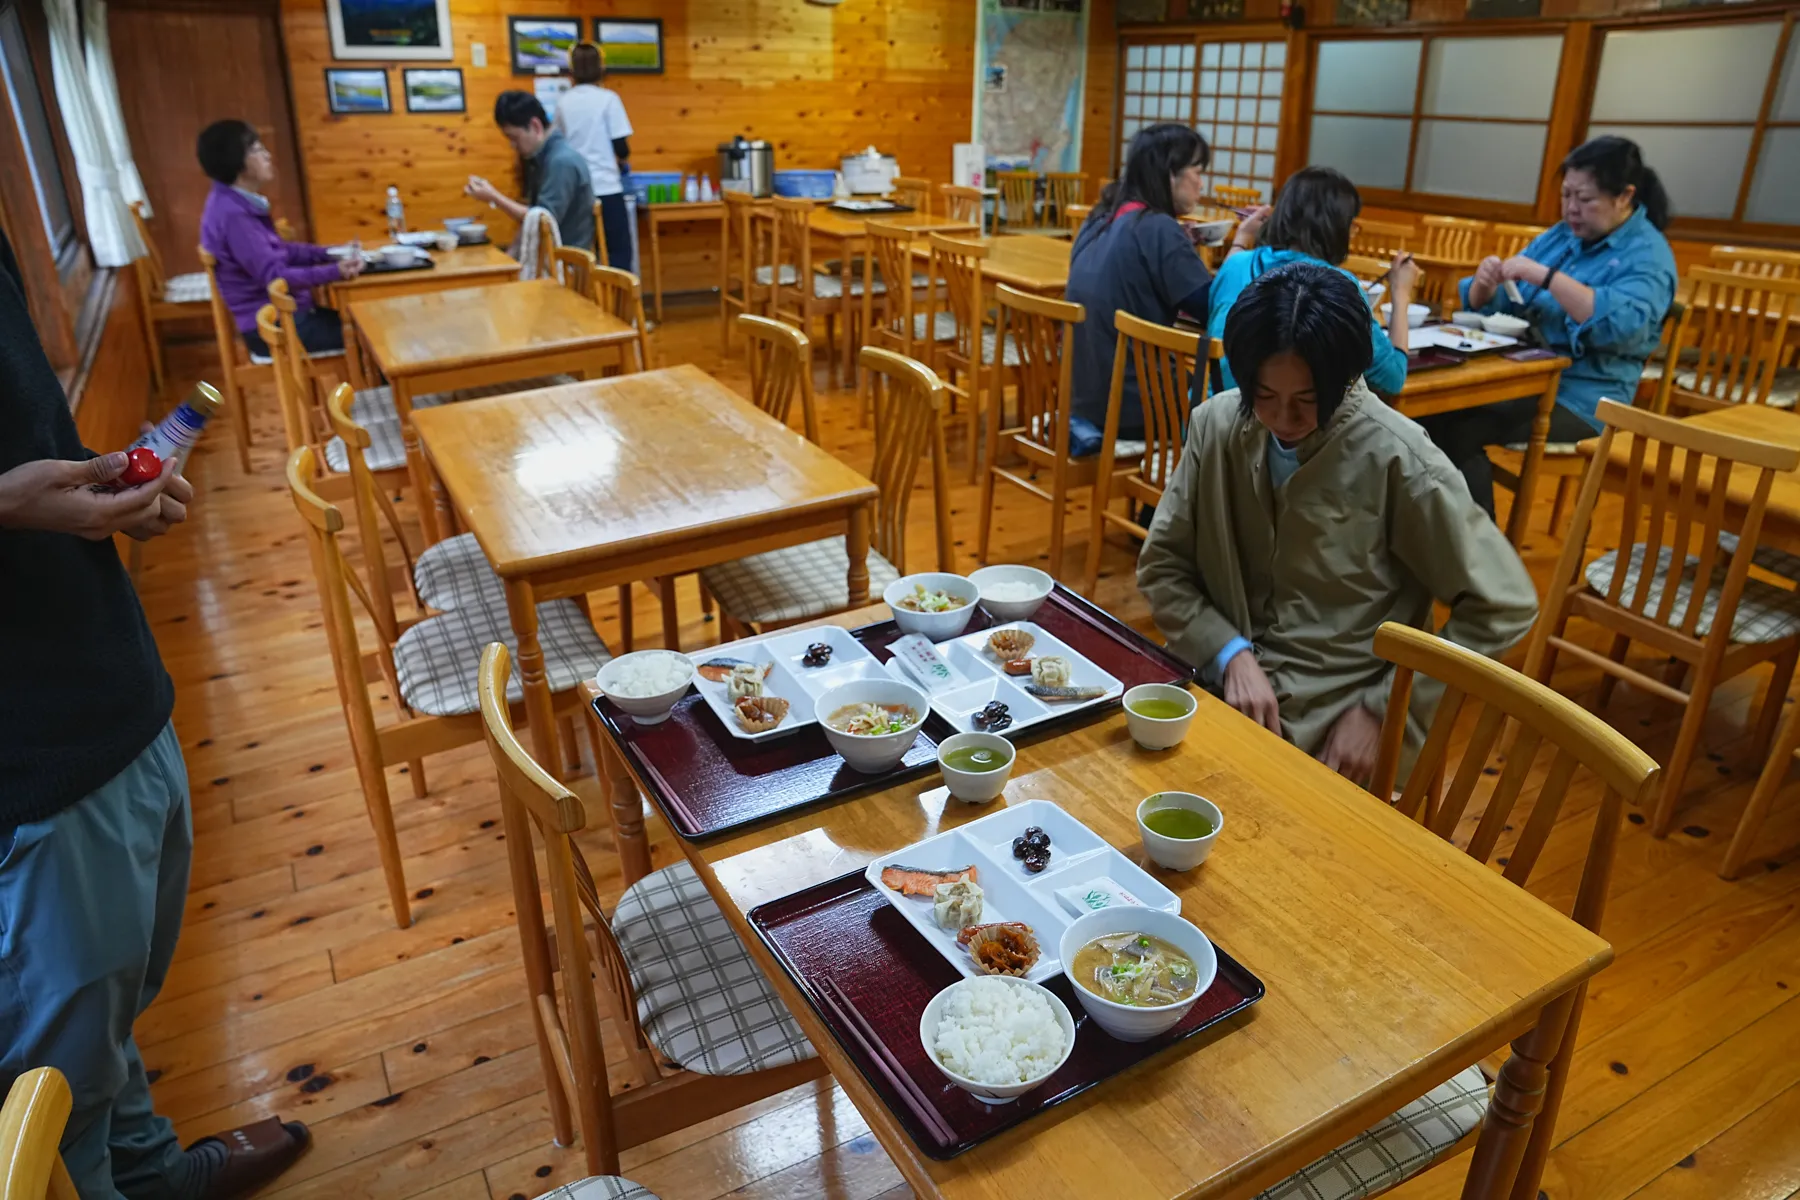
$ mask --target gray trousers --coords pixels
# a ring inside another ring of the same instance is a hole
[[[174,1189],[182,1153],[171,1122],[154,1114],[146,1072],[131,1034],[134,1020],[154,999],[166,975],[180,931],[191,861],[192,829],[186,771],[172,723],[132,764],[104,786],[50,819],[0,830],[0,1090],[32,1067],[54,1066],[68,1078],[74,1101],[61,1150],[81,1200],[187,1200]]]

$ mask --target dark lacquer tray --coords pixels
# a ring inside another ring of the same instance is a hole
[[[641,727],[604,697],[595,700],[596,712],[660,811],[680,835],[692,841],[710,838],[780,814],[882,788],[934,769],[938,743],[956,731],[934,713],[925,723],[914,745],[897,769],[874,777],[849,769],[833,751],[817,725],[757,744],[739,739],[726,730],[698,692],[688,694],[663,724]],[[1032,619],[1126,684],[1191,682],[1196,674],[1192,667],[1060,584]],[[1020,733],[1023,742],[1094,720],[1118,707],[1116,699],[1037,724]],[[892,620],[855,629],[851,633],[882,662],[891,658],[890,644],[901,634]],[[978,608],[967,629],[975,632],[994,623]]]
[[[1110,1077],[1190,1039],[1256,1003],[1266,992],[1262,981],[1216,945],[1218,969],[1214,983],[1172,1031],[1146,1043],[1126,1043],[1113,1038],[1087,1018],[1066,976],[1059,975],[1045,985],[1067,1005],[1076,1023],[1075,1047],[1066,1063],[1041,1086],[1009,1103],[989,1106],[949,1082],[927,1056],[919,1037],[919,1019],[933,995],[964,977],[882,897],[859,870],[752,909],[747,919],[871,1086],[928,1156],[946,1160],[1083,1092]]]
[[[400,273],[423,270],[434,269],[437,264],[428,258],[421,261],[416,260],[404,265],[394,265],[384,262],[372,262],[365,265],[363,274],[377,274]]]

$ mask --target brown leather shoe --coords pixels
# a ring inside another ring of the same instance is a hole
[[[218,1142],[226,1148],[227,1156],[198,1200],[235,1200],[252,1195],[280,1175],[298,1159],[310,1145],[310,1130],[301,1122],[283,1122],[277,1117],[270,1118],[198,1140],[188,1150],[209,1142]]]

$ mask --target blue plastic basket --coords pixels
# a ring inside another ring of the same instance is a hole
[[[832,197],[834,191],[835,173],[829,170],[781,170],[774,172],[773,187],[776,194],[783,197],[821,199]]]
[[[635,194],[637,203],[641,206],[649,203],[648,190],[651,185],[678,185],[682,183],[682,173],[677,171],[632,171],[630,175],[631,186]]]

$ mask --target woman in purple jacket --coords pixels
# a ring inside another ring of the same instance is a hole
[[[203,170],[214,182],[203,209],[199,241],[217,259],[216,278],[220,294],[248,348],[254,355],[267,356],[270,351],[256,331],[256,313],[268,302],[267,288],[275,278],[284,278],[298,307],[294,320],[302,343],[309,354],[342,350],[344,342],[337,312],[315,307],[311,289],[336,280],[354,278],[363,267],[355,257],[335,262],[321,245],[284,241],[276,231],[263,190],[274,178],[274,158],[250,124],[231,118],[210,124],[198,137],[197,154]]]

